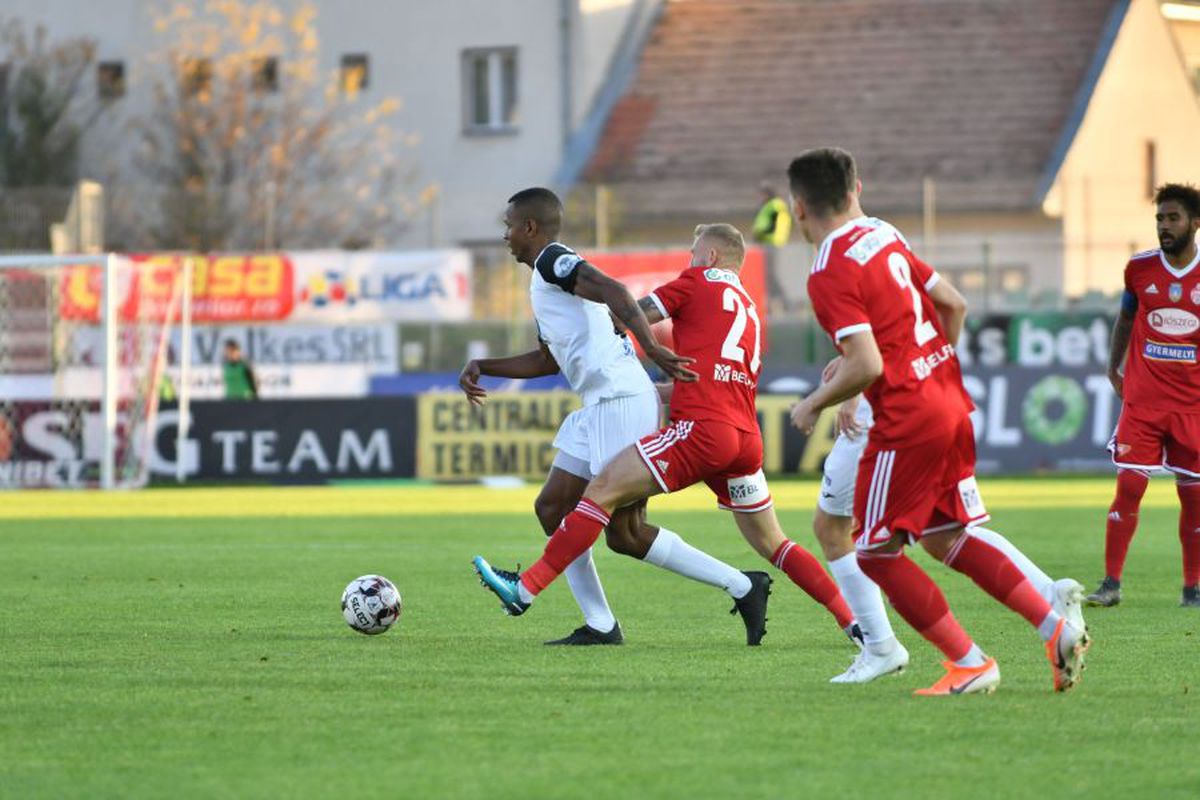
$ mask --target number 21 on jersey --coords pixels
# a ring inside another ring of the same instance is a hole
[[[739,363],[745,363],[745,350],[739,345],[746,327],[748,316],[754,325],[754,352],[749,367],[751,374],[757,374],[761,364],[761,325],[754,304],[747,306],[742,297],[734,288],[726,287],[723,294],[723,311],[735,311],[735,317],[722,347],[721,358]]]

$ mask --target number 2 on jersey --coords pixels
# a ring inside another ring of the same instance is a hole
[[[754,354],[749,366],[752,374],[757,373],[761,364],[761,325],[755,307],[751,304],[748,308],[739,293],[732,288],[727,287],[723,294],[723,311],[735,311],[736,315],[722,347],[721,358],[744,364],[745,351],[739,344],[746,326],[748,315],[754,324]]]
[[[911,297],[915,320],[914,327],[914,337],[918,346],[923,345],[932,339],[937,335],[936,329],[931,322],[923,318],[923,309],[920,294],[912,282],[911,269],[907,259],[902,254],[893,252],[888,258],[887,264],[892,275],[902,290],[908,289]]]

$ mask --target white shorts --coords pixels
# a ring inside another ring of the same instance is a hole
[[[660,398],[656,391],[606,400],[574,411],[563,421],[552,445],[560,451],[554,459],[553,466],[590,481],[622,450],[637,443],[640,439],[657,431],[660,426]]]
[[[829,515],[852,518],[858,465],[868,440],[868,430],[873,421],[869,405],[862,399],[856,414],[856,420],[863,429],[853,440],[843,434],[839,435],[824,463],[822,483],[817,505]]]

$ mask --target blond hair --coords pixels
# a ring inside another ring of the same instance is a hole
[[[703,238],[709,242],[718,253],[718,266],[735,271],[740,270],[745,256],[745,244],[743,235],[738,228],[730,224],[725,223],[697,224],[693,235],[698,239]]]

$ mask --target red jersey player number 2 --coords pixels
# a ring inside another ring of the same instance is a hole
[[[983,522],[988,518],[975,479],[975,442],[969,415],[973,407],[963,385],[960,366],[929,294],[940,277],[911,251],[902,235],[888,222],[861,216],[828,235],[820,250],[808,282],[810,299],[819,322],[839,346],[846,336],[872,331],[882,356],[883,373],[864,393],[876,414],[856,480],[855,518],[860,528],[859,549],[885,545],[899,531],[914,539],[923,534]]]
[[[670,421],[667,426],[637,443],[638,453],[662,490],[669,493],[702,481],[713,491],[721,508],[739,512],[758,512],[773,504],[762,472],[763,450],[755,403],[762,358],[762,331],[757,309],[734,271],[715,267],[696,266],[685,269],[676,279],[654,290],[650,296],[664,317],[674,319],[675,352],[696,359],[692,367],[700,376],[697,382],[676,384],[672,393]]]

